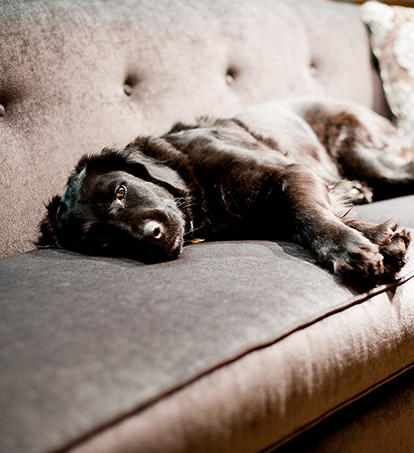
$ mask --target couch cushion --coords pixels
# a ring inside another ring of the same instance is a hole
[[[411,366],[414,343],[414,278],[413,247],[410,248],[411,259],[396,285],[384,285],[369,291],[343,285],[337,278],[315,264],[311,255],[295,244],[272,241],[217,242],[189,246],[177,261],[145,266],[131,260],[87,257],[61,250],[42,250],[4,258],[0,262],[1,337],[0,370],[2,421],[0,431],[0,449],[7,451],[44,451],[89,441],[81,447],[89,451],[126,451],[129,444],[134,446],[134,451],[256,451],[273,443],[282,442]],[[406,211],[414,211],[413,196],[377,204],[377,210],[386,219],[396,203]]]
[[[414,228],[414,212],[413,197],[411,194],[410,196],[402,197],[394,199],[386,200],[370,204],[355,206],[354,209],[357,214],[365,219],[373,222],[380,223],[390,220],[396,222],[400,225]]]
[[[145,0],[72,2],[65,0],[39,0],[35,2],[2,0],[0,10],[0,164],[0,200],[13,200],[0,205],[0,256],[31,249],[38,223],[44,211],[44,204],[51,196],[62,192],[67,176],[82,153],[98,152],[105,146],[123,146],[140,134],[165,133],[175,121],[192,121],[198,115],[225,115],[263,101],[302,94],[321,94],[352,100],[381,110],[382,88],[375,89],[367,31],[359,15],[358,8],[351,5],[311,2],[307,0],[209,0],[158,0],[154,2]]]

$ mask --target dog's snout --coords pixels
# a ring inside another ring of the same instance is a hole
[[[163,226],[159,223],[155,221],[149,221],[147,222],[146,222],[143,228],[143,235],[146,240],[150,242],[154,242],[158,241],[162,239],[164,235]]]

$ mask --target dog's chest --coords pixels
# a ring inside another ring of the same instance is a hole
[[[230,230],[254,219],[260,219],[273,218],[280,202],[280,190],[279,176],[282,176],[283,170],[290,161],[276,150],[271,149],[245,132],[239,136],[234,131],[210,129],[183,130],[169,139],[180,151],[186,154],[194,176],[203,193],[204,202],[212,229],[216,232]]]
[[[227,153],[224,157],[220,155],[218,160],[212,162],[207,159],[200,159],[193,168],[194,174],[202,189],[205,205],[213,233],[219,233],[244,229],[246,225],[267,220],[274,222],[283,209],[282,191],[277,177],[278,169],[261,163],[254,159],[242,159],[238,156],[231,155]]]

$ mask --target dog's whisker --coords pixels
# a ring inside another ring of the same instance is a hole
[[[184,210],[189,208],[193,206],[199,205],[199,203],[195,202],[196,201],[187,203],[185,199],[176,199],[175,201],[178,208]]]
[[[205,226],[206,222],[203,222],[201,225],[196,228],[192,228],[192,229],[184,233],[184,238],[189,235],[192,234],[197,231],[202,229]]]

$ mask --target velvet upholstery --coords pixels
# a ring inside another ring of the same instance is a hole
[[[232,241],[195,244],[185,248],[178,261],[147,266],[133,260],[84,256],[62,250],[30,250],[47,198],[63,189],[66,177],[81,153],[99,151],[103,146],[124,145],[138,134],[162,133],[177,120],[187,121],[198,115],[224,115],[266,100],[305,94],[322,94],[357,101],[384,114],[388,112],[370,52],[368,34],[355,5],[304,0],[170,0],[148,1],[0,0],[0,241],[0,408],[0,451],[25,452],[75,451],[79,453],[160,452],[253,452],[278,449],[281,453],[329,451],[390,451],[389,446],[409,446],[413,436],[407,431],[413,398],[412,374],[414,337],[414,248],[409,249],[410,260],[398,282],[373,289],[350,287],[317,265],[312,255],[297,245],[278,241]],[[379,223],[391,218],[414,231],[414,195],[356,208],[359,216]]]
[[[277,450],[277,453],[300,453],[337,452],[357,453],[364,452],[410,452],[414,443],[414,432],[412,428],[414,408],[414,400],[412,396],[414,389],[414,370],[410,370],[377,389],[368,395],[320,423],[317,427],[302,434],[292,441]]]

